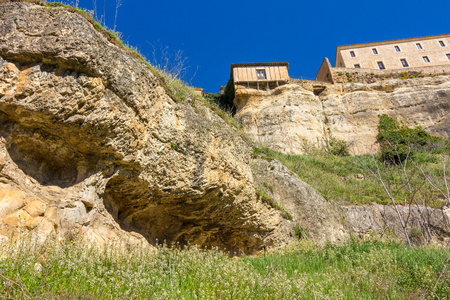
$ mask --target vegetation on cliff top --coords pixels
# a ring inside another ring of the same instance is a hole
[[[28,237],[21,240],[0,245],[0,297],[8,299],[28,299],[32,298],[57,299],[252,299],[311,299],[316,298],[339,299],[377,299],[446,298],[450,293],[450,250],[427,247],[408,248],[398,243],[373,241],[359,243],[351,241],[344,245],[319,247],[305,240],[282,250],[276,250],[254,257],[232,258],[216,249],[204,250],[191,246],[182,249],[160,246],[157,251],[139,246],[120,249],[109,246],[101,249],[77,240],[61,243],[51,238],[41,245]]]

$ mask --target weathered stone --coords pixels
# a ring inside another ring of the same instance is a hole
[[[302,229],[304,234],[310,238],[318,242],[334,242],[346,240],[348,233],[344,226],[343,215],[339,206],[335,203],[326,201],[320,193],[304,182],[277,160],[267,161],[259,160],[252,163],[253,172],[257,188],[262,190],[291,215],[293,223],[298,227]]]
[[[27,197],[25,193],[19,190],[12,188],[12,186],[6,184],[0,183],[0,219],[1,219],[7,216],[25,206],[27,202]]]
[[[368,153],[379,150],[376,143],[377,128],[379,120],[378,115],[387,114],[397,120],[403,122],[410,127],[421,126],[430,134],[445,137],[450,136],[450,120],[448,113],[450,106],[450,76],[436,76],[430,77],[409,79],[405,80],[395,79],[367,84],[351,83],[330,85],[318,96],[296,84],[289,84],[270,91],[259,91],[252,89],[241,88],[236,91],[236,101],[238,108],[236,116],[240,121],[251,138],[266,146],[285,153],[300,154],[304,152],[305,145],[324,146],[325,141],[333,137],[351,143],[350,149],[354,154]]]
[[[19,210],[3,218],[2,221],[4,228],[9,229],[17,228],[18,227],[24,227],[29,219],[31,218],[29,214],[23,210]]]
[[[25,205],[24,210],[28,212],[31,215],[29,216],[35,217],[44,215],[47,205],[41,201],[37,200],[35,201],[33,201],[26,206]]]
[[[1,171],[6,163],[4,156],[0,153],[0,171]]]
[[[364,178],[365,178],[363,174],[359,173],[357,173],[355,177],[356,177],[357,180],[364,180]]]

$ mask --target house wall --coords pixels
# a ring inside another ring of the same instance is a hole
[[[379,69],[377,62],[383,62],[386,70],[395,69],[403,69],[408,70],[408,68],[427,67],[439,65],[450,65],[450,60],[447,56],[450,52],[450,38],[448,35],[427,39],[409,39],[392,41],[388,43],[384,42],[353,45],[338,47],[335,67],[354,68],[354,64],[359,64],[361,68],[370,69]],[[403,67],[400,59],[405,59],[410,67]],[[429,57],[430,62],[425,62],[423,58],[425,56]],[[354,51],[356,57],[351,57],[350,51]],[[418,49],[416,44],[421,43],[422,49]],[[373,54],[372,49],[376,49],[379,54]],[[443,48],[438,41],[443,41],[445,45]],[[395,46],[399,47],[401,51],[397,53]]]
[[[317,81],[328,82],[333,83],[332,70],[332,69],[331,65],[327,57],[325,57],[319,70],[316,76],[315,80]]]
[[[287,66],[242,66],[238,67],[233,67],[233,76],[235,84],[240,83],[262,81],[285,81],[289,80],[288,70]],[[261,69],[265,70],[266,76],[265,80],[260,79],[258,80],[256,71]]]

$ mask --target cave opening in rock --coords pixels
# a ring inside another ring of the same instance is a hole
[[[67,142],[65,138],[65,128],[57,124],[53,124],[62,135],[57,135],[48,131],[41,127],[27,127],[8,119],[4,113],[0,112],[0,135],[5,139],[8,153],[16,165],[27,175],[33,178],[42,185],[46,186],[53,185],[65,188],[76,184],[82,181],[96,172],[99,159],[98,155],[90,151],[82,151],[71,143]],[[81,141],[79,146],[82,147]]]

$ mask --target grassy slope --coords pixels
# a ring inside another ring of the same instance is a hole
[[[361,163],[370,167],[374,167],[375,163],[371,155],[341,157],[319,152],[314,155],[289,155],[277,152],[267,148],[255,148],[255,154],[275,158],[283,163],[303,180],[319,191],[326,198],[345,205],[359,205],[372,203],[389,204],[390,202],[380,182],[367,171],[360,167]],[[431,175],[443,189],[443,163],[445,153],[433,154],[429,152],[420,152],[407,169],[408,174],[414,174],[412,182],[418,187],[424,180],[417,171],[416,166],[421,166],[427,174]],[[379,165],[382,167],[382,173],[385,179],[391,183],[392,190],[398,197],[406,195],[397,169]],[[441,207],[444,203],[438,193],[426,184],[421,190],[426,198],[428,205],[435,207]],[[357,180],[357,174],[364,174],[364,180]],[[450,174],[448,162],[445,170]]]
[[[217,299],[307,299],[320,298],[343,299],[374,299],[385,298],[408,299],[427,296],[444,298],[450,296],[450,250],[429,248],[410,248],[394,243],[370,242],[361,243],[351,242],[341,247],[327,246],[320,248],[304,241],[285,249],[257,257],[231,258],[216,250],[200,250],[192,246],[183,250],[160,247],[158,253],[138,247],[117,250],[113,248],[97,249],[76,241],[62,244],[52,240],[40,246],[28,239],[23,242],[7,245],[0,249],[0,298],[21,299],[41,297],[47,299]]]

